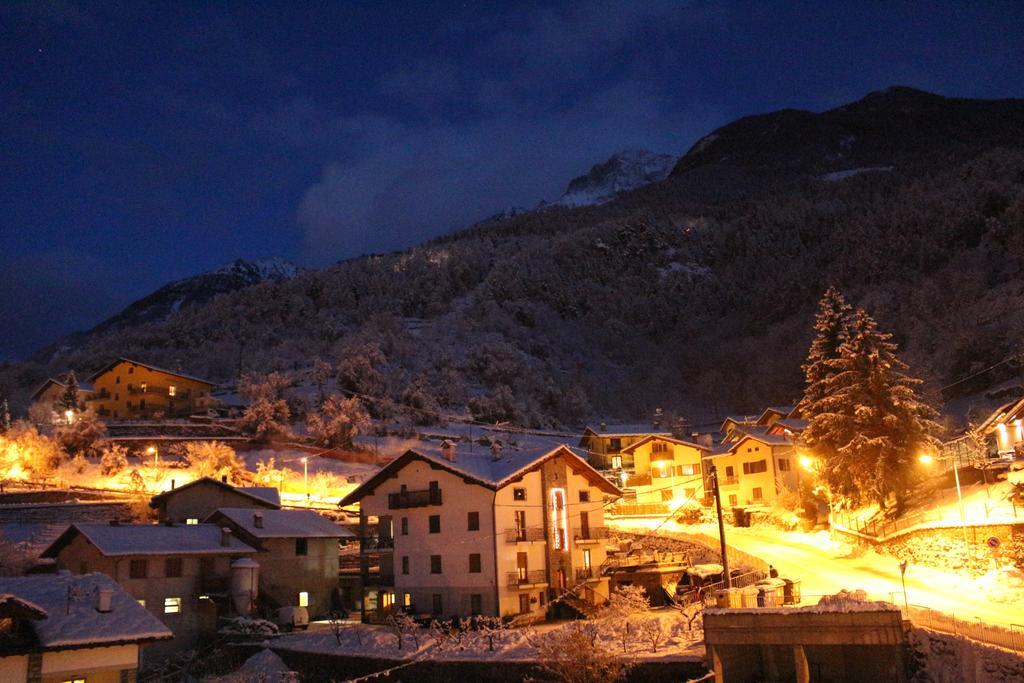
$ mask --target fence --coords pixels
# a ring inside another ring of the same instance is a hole
[[[886,539],[923,525],[934,527],[956,527],[962,525],[954,496],[952,501],[938,502],[926,509],[895,520],[860,519],[841,512],[833,512],[832,523],[834,527],[878,540]],[[968,513],[970,526],[983,526],[995,524],[1012,524],[1024,521],[1024,509],[1019,508],[1011,502],[1000,502],[984,505],[984,521],[975,514]],[[949,515],[950,508],[955,510],[954,516]]]
[[[902,614],[915,625],[936,631],[963,637],[983,643],[1019,652],[1024,654],[1024,624],[1005,624],[987,623],[978,618],[964,619],[954,614],[949,614],[918,605],[909,605],[899,602],[900,595],[891,594],[892,603],[899,605]]]

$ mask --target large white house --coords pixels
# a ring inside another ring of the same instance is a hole
[[[397,605],[417,615],[447,617],[479,614],[497,616],[542,613],[552,599],[571,591],[579,599],[601,604],[608,596],[608,580],[600,571],[605,560],[603,513],[604,495],[617,496],[622,492],[564,445],[551,449],[515,450],[445,443],[440,447],[418,447],[397,458],[341,501],[342,506],[360,503],[364,620],[378,620]]]

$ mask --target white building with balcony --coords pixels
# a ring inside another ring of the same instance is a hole
[[[341,501],[341,506],[360,504],[364,621],[381,620],[392,608],[401,607],[416,616],[463,617],[476,614],[498,616],[543,613],[552,599],[571,591],[576,598],[600,604],[608,597],[608,580],[601,571],[605,560],[604,496],[620,496],[620,491],[566,446],[539,450],[503,449],[445,443],[440,447],[417,447],[393,461]]]

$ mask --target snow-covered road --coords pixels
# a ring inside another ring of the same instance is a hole
[[[870,551],[852,554],[850,546],[829,541],[825,533],[811,534],[783,531],[769,527],[731,528],[727,528],[727,540],[733,547],[772,563],[784,577],[800,578],[804,596],[833,594],[842,589],[864,589],[874,599],[902,602],[903,596],[898,559]],[[906,574],[907,596],[910,604],[932,608],[964,619],[975,618],[991,624],[1004,625],[1024,623],[1024,588],[1019,579],[994,571],[984,577],[975,579],[935,568],[911,565]],[[673,531],[699,531],[717,537],[717,527],[685,527],[669,521],[657,533],[671,536]],[[654,526],[641,520],[615,520],[614,525],[637,531]]]

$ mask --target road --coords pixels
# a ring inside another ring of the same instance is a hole
[[[846,554],[840,544],[825,542],[822,536],[753,527],[726,529],[729,544],[742,551],[761,558],[775,566],[783,577],[800,578],[802,593],[806,596],[833,594],[842,589],[867,591],[871,598],[902,603],[903,593],[898,559],[869,551],[857,556]],[[1024,624],[1024,587],[1013,588],[990,577],[986,579],[969,579],[953,572],[913,565],[906,572],[906,590],[909,603],[941,611],[964,619],[971,618],[997,625]],[[698,528],[679,526],[670,521],[657,532],[671,537],[673,531],[699,531],[717,537],[717,528],[706,526]],[[645,523],[624,523],[639,532]]]

